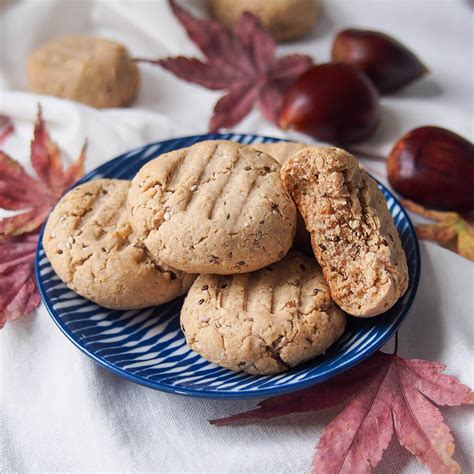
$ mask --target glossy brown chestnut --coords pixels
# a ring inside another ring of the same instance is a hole
[[[410,131],[399,139],[390,153],[387,163],[387,171],[390,184],[401,195],[427,207],[448,210],[466,210],[474,208],[474,145],[462,137],[448,130],[433,126],[425,126]]]
[[[354,66],[336,63],[330,63],[314,66],[300,76],[290,87],[285,97],[279,120],[281,128],[297,130],[322,140],[339,143],[358,141],[368,137],[375,129],[379,120],[379,99],[376,89],[367,77]]]
[[[355,65],[368,75],[380,93],[387,93],[396,91],[425,75],[428,71],[419,58],[406,47],[393,38],[385,34],[373,31],[353,29],[348,29],[340,32],[335,38],[332,49],[332,60]]]

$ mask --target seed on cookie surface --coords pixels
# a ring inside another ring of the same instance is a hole
[[[197,184],[194,184],[191,188],[191,192],[193,192],[193,193],[198,191],[199,187]]]

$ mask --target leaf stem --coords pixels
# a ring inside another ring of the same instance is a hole
[[[395,344],[394,348],[393,355],[398,355],[398,331],[396,331],[395,338]]]

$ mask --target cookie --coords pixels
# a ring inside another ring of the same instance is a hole
[[[282,165],[286,162],[289,157],[298,151],[309,146],[309,145],[301,143],[291,142],[282,142],[263,143],[259,143],[251,144],[250,146],[255,149],[264,152],[268,154],[278,161]]]
[[[143,245],[139,242],[127,220],[126,200],[130,181],[100,179],[85,183],[68,192],[60,201],[50,215],[44,232],[43,245],[47,256],[57,274],[66,285],[84,297],[104,307],[115,309],[134,309],[162,304],[184,294],[193,282],[194,277],[156,263],[151,259]]]
[[[141,236],[150,253],[168,265],[189,273],[233,274],[254,271],[282,258],[291,247],[295,231],[296,209],[292,200],[284,189],[279,175],[280,165],[270,156],[246,146],[231,141],[205,141],[183,149],[173,151],[162,155],[143,166],[133,180],[128,199],[129,219],[137,235]]]
[[[316,0],[228,0],[211,0],[210,5],[211,12],[216,19],[227,28],[230,29],[234,27],[243,12],[249,12],[258,17],[264,28],[270,32],[274,38],[281,41],[285,41],[301,37],[313,27],[316,21],[318,12]]]
[[[31,54],[27,63],[28,88],[33,92],[75,100],[98,108],[127,106],[134,100],[138,89],[139,79],[137,66],[130,58],[126,50],[121,44],[101,38],[82,36],[74,36],[55,39],[45,44]]]
[[[190,289],[181,311],[181,326],[189,346],[196,352],[208,360],[231,370],[240,370],[253,374],[271,374],[278,373],[325,352],[342,334],[345,328],[346,316],[331,299],[329,289],[324,279],[320,268],[315,259],[291,251],[283,260],[255,272],[233,276],[200,275]]]
[[[406,291],[408,284],[408,272],[406,259],[397,230],[388,209],[383,195],[374,180],[370,178],[353,156],[344,150],[331,147],[311,147],[298,152],[286,162],[281,171],[283,183],[294,199],[304,219],[311,236],[313,250],[320,264],[331,291],[332,298],[343,310],[352,315],[363,317],[375,316],[388,310]]]

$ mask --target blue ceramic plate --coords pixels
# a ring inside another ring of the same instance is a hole
[[[191,396],[217,398],[247,398],[273,395],[292,391],[324,381],[346,370],[371,355],[391,337],[404,319],[411,305],[417,289],[420,269],[419,250],[413,227],[407,215],[395,198],[384,186],[380,185],[401,237],[402,243],[407,256],[410,278],[410,285],[405,295],[396,305],[383,315],[367,319],[350,318],[345,334],[326,354],[284,373],[273,376],[255,376],[230,371],[208,362],[189,349],[179,326],[179,313],[182,303],[182,298],[158,307],[132,311],[116,311],[103,308],[81,297],[66,287],[57,276],[46,258],[40,242],[36,257],[36,275],[43,301],[54,321],[68,338],[80,349],[105,368],[130,380],[158,390]],[[178,138],[148,145],[115,158],[83,177],[79,183],[99,178],[112,178],[131,179],[144,164],[162,153],[188,146],[200,141],[212,139],[227,139],[243,143],[271,142],[279,140],[251,135],[228,134],[220,135],[215,134]]]

